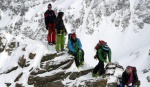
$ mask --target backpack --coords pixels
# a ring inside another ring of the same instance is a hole
[[[100,49],[103,45],[104,47],[104,49],[108,47],[107,43],[105,42],[106,41],[100,40],[95,47],[96,50]],[[106,46],[105,47],[105,45],[106,45]]]
[[[71,40],[72,36],[72,33],[69,33],[68,36],[68,41]]]
[[[96,51],[96,56],[98,59],[98,51],[101,47],[103,51],[103,53],[102,53],[105,59],[107,58],[107,55],[109,51],[109,48],[106,42],[102,40],[100,40],[95,47],[95,48],[97,52]]]

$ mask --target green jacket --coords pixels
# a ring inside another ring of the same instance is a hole
[[[110,47],[108,53],[104,52],[103,51],[102,46],[99,50],[98,48],[97,54],[97,58],[102,61],[105,62],[106,62],[107,58],[107,56],[110,63],[111,61],[111,51]]]

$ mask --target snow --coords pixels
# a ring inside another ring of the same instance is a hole
[[[134,29],[137,27],[132,23],[134,18],[138,20],[140,20],[133,16],[135,16],[134,12],[134,8],[136,7],[139,2],[139,0],[129,0],[131,4],[130,6],[131,16],[130,24],[123,33],[120,31],[124,29],[120,25],[117,29],[112,22],[111,23],[112,18],[120,20],[122,20],[122,19],[119,14],[113,14],[109,17],[106,17],[102,15],[101,20],[102,18],[101,22],[98,27],[94,27],[95,32],[91,35],[89,35],[88,36],[86,27],[87,23],[87,19],[89,19],[89,14],[93,6],[95,0],[92,0],[92,2],[88,8],[87,6],[85,13],[82,26],[78,27],[80,28],[76,30],[77,35],[81,40],[85,54],[85,62],[84,66],[81,67],[83,68],[76,68],[75,63],[74,61],[73,65],[65,72],[80,71],[90,69],[97,65],[98,61],[94,59],[95,52],[94,47],[100,39],[101,40],[105,40],[108,44],[110,47],[112,51],[112,62],[116,61],[125,68],[125,67],[129,65],[134,66],[137,68],[138,75],[140,80],[141,80],[141,87],[149,87],[150,83],[148,83],[146,77],[150,75],[150,72],[143,74],[143,69],[144,69],[150,65],[149,60],[150,62],[150,56],[148,55],[150,47],[150,39],[149,41],[150,33],[149,24],[145,24],[143,29],[139,30],[139,32],[135,33]],[[1,33],[2,33],[6,39],[3,39],[1,42],[6,43],[6,47],[11,42],[13,37],[16,38],[16,41],[20,42],[20,46],[9,56],[7,52],[3,51],[0,55],[0,73],[2,73],[11,68],[14,66],[18,65],[18,61],[21,56],[24,55],[24,57],[28,60],[26,61],[30,61],[30,66],[26,68],[24,68],[18,67],[18,69],[8,74],[6,74],[0,75],[0,83],[1,87],[5,87],[5,83],[9,82],[13,83],[11,86],[12,87],[16,86],[13,82],[20,72],[23,72],[23,76],[21,77],[19,82],[22,83],[26,87],[31,87],[26,83],[27,81],[27,77],[29,77],[29,72],[28,72],[31,68],[35,69],[40,67],[40,62],[43,55],[56,53],[55,52],[55,46],[48,46],[46,41],[34,40],[28,39],[30,38],[25,37],[21,34],[17,36],[14,36],[5,32],[1,31],[0,32]],[[82,0],[56,0],[56,2],[52,3],[53,7],[65,12],[71,14],[75,14],[74,20],[80,16],[79,10],[80,12],[82,8],[82,4],[85,8],[86,7]],[[35,32],[38,25],[36,22],[34,23],[30,20],[36,20],[35,16],[36,14],[40,15],[44,13],[46,11],[48,2],[45,4],[41,4],[32,8],[29,9],[24,18],[30,21],[32,23],[23,23],[23,26],[21,26],[21,31],[22,29],[23,31],[26,26],[30,26]],[[15,16],[12,20],[8,15],[9,11],[3,12],[0,9],[0,14],[2,18],[0,21],[0,28],[2,28],[12,23],[14,25],[20,18],[19,16]],[[78,77],[79,82],[81,80],[85,80],[91,78],[92,74],[90,73],[86,75],[79,78]],[[66,54],[61,57],[57,57],[53,61],[64,60],[70,56]],[[35,53],[37,54],[33,60],[30,60],[28,57],[30,52]],[[58,69],[58,71],[52,72],[50,73],[48,72],[44,74],[40,74],[39,76],[45,76],[50,75],[53,73],[62,71]],[[117,68],[116,71],[114,75],[116,76],[121,75],[122,71]],[[71,32],[71,27],[68,23],[66,24],[65,24],[68,32]],[[110,77],[109,82],[111,82],[116,81],[116,77]],[[130,10],[126,10],[123,12],[123,16],[124,16],[128,15],[129,11]],[[26,47],[26,53],[21,50],[23,48]],[[105,3],[109,3],[111,1],[109,0],[105,0]],[[64,83],[68,82],[68,78],[62,82]],[[116,2],[118,0],[113,0],[112,2]],[[103,6],[104,3],[99,3]],[[70,11],[68,8],[71,7]]]

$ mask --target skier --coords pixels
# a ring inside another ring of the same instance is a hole
[[[70,40],[68,42],[68,47],[69,51],[75,58],[75,63],[78,69],[79,67],[80,69],[81,65],[84,65],[84,51],[82,50],[82,46],[81,42],[79,38],[77,38],[75,33],[74,32],[71,36]]]
[[[100,42],[96,45],[95,49],[97,50],[95,57],[94,55],[94,59],[98,59],[99,61],[99,62],[95,67],[93,71],[93,72],[92,76],[95,77],[99,76],[100,74],[100,76],[104,74],[105,73],[104,66],[104,62],[106,62],[107,63],[111,62],[111,49],[110,49],[105,41],[101,40],[102,41],[98,41]],[[109,62],[107,60],[107,56],[109,61]],[[96,73],[99,71],[99,74]]]
[[[56,18],[55,12],[52,10],[52,5],[50,4],[48,4],[48,9],[44,14],[45,22],[46,28],[48,31],[48,37],[47,35],[48,44],[51,45],[56,44],[56,27],[55,29],[56,25],[56,22],[55,24]]]
[[[127,66],[125,71],[123,72],[122,76],[122,80],[120,86],[121,87],[125,87],[125,85],[128,87],[134,87],[135,83],[139,82],[138,81],[138,78],[136,68],[135,67]]]
[[[56,49],[56,50],[58,53],[61,46],[61,51],[64,51],[65,37],[64,37],[67,32],[66,33],[66,29],[62,18],[64,14],[63,12],[59,12],[56,20],[56,24],[57,34]]]

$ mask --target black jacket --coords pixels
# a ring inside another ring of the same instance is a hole
[[[129,76],[126,72],[125,70],[122,75],[122,84],[125,85],[126,85],[129,79]],[[131,83],[134,84],[138,81],[137,71],[136,73],[136,68],[133,68],[133,75],[134,81]]]
[[[56,25],[57,33],[60,34],[61,32],[59,31],[64,30],[62,31],[66,32],[66,29],[62,18],[58,17],[56,21]]]
[[[52,9],[51,11],[47,10],[44,14],[45,22],[46,27],[48,27],[48,24],[53,23],[55,23],[56,19],[56,16],[54,11]]]

